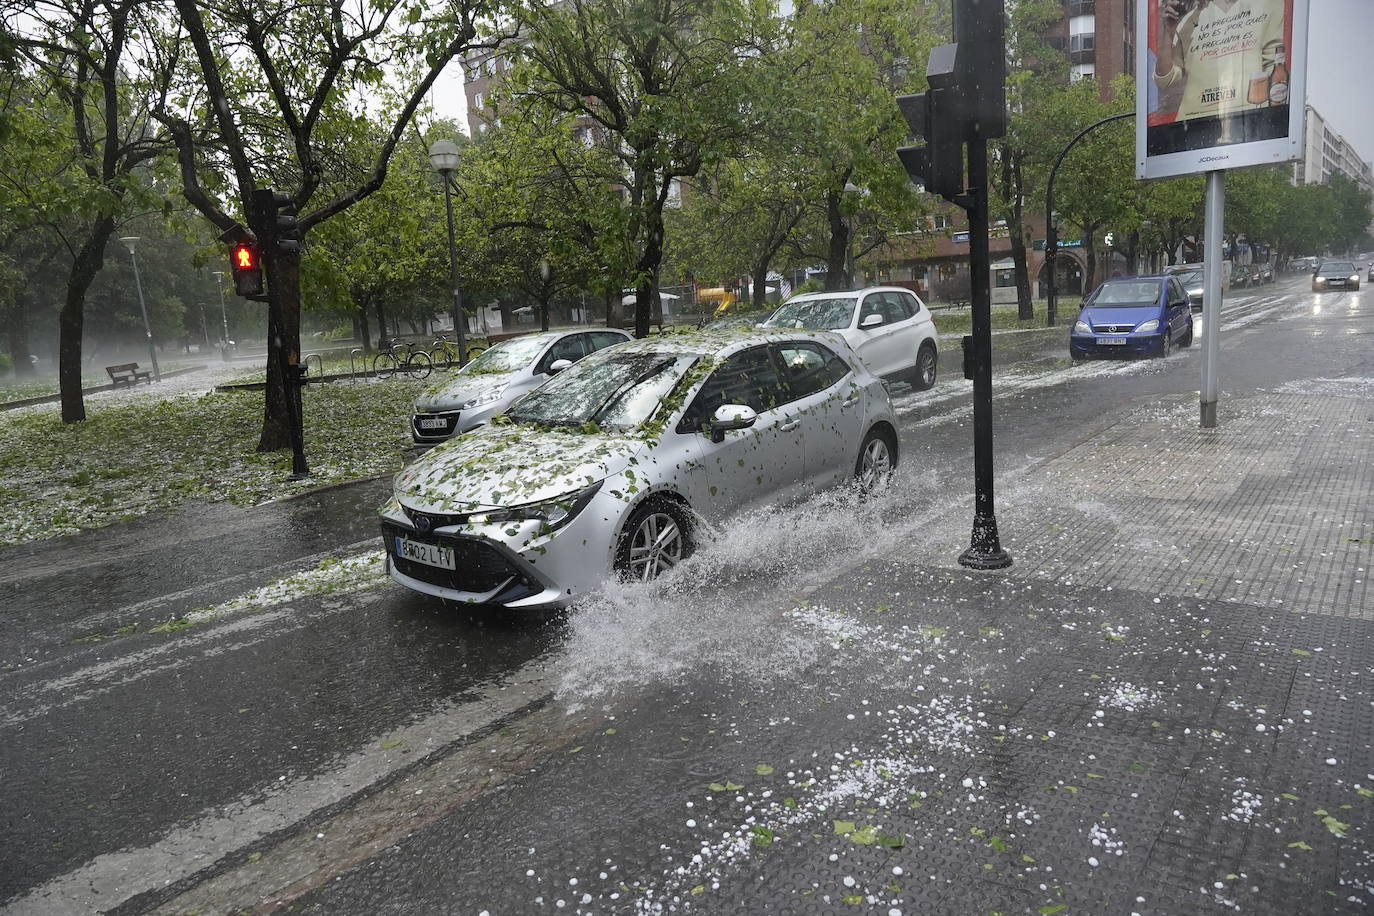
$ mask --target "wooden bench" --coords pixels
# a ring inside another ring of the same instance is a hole
[[[105,367],[105,370],[109,376],[113,387],[117,388],[123,386],[133,386],[140,380],[144,380],[151,385],[152,381],[152,372],[148,370],[140,371],[137,362]]]

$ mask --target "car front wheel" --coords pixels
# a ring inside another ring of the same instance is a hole
[[[615,570],[618,577],[625,581],[649,582],[668,572],[692,553],[690,516],[685,508],[672,500],[653,498],[642,503],[633,511],[622,532],[615,557]]]

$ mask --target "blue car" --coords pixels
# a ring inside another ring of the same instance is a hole
[[[1175,276],[1113,278],[1099,285],[1084,301],[1070,338],[1070,356],[1076,360],[1097,357],[1167,356],[1175,344],[1186,348],[1193,342],[1194,326],[1187,291]]]

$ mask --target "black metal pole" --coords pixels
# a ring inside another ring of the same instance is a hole
[[[1054,186],[1058,169],[1071,149],[1090,132],[1107,123],[1135,117],[1135,112],[1128,112],[1104,118],[1082,129],[1059,153],[1050,171],[1047,183],[1046,202],[1046,262],[1049,266],[1049,277],[1047,283],[1047,326],[1054,326],[1056,322],[1057,292],[1056,268],[1054,261],[1057,255],[1058,242],[1057,229],[1054,224],[1053,215]]]
[[[968,197],[972,314],[971,356],[974,392],[975,513],[970,547],[957,558],[962,566],[986,570],[1006,568],[1012,564],[1012,557],[1001,548],[994,508],[993,443],[991,359],[991,289],[989,240],[987,140],[982,138],[968,140]]]
[[[453,300],[453,315],[460,367],[466,366],[467,358],[465,335],[465,321],[462,297],[459,281],[457,262],[454,222],[451,201],[451,173],[442,175],[444,180],[451,281]]]

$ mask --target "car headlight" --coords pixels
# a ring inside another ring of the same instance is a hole
[[[1349,282],[1358,282],[1360,277],[1356,274],[1349,277]]]
[[[1325,278],[1319,277],[1314,278],[1314,285],[1324,285],[1326,282]]]
[[[528,521],[541,521],[550,531],[559,528],[571,521],[584,509],[599,490],[603,482],[599,481],[589,487],[547,500],[528,504],[501,508],[469,515],[467,522],[476,525]]]
[[[1137,326],[1134,330],[1138,333],[1149,333],[1158,330],[1159,326],[1159,319],[1151,319]]]
[[[1091,334],[1092,330],[1089,324],[1084,319],[1080,319],[1075,322],[1074,329],[1075,333]]]
[[[500,399],[508,384],[501,384],[485,390],[476,396],[465,401],[458,405],[458,410],[467,410],[495,402]]]

